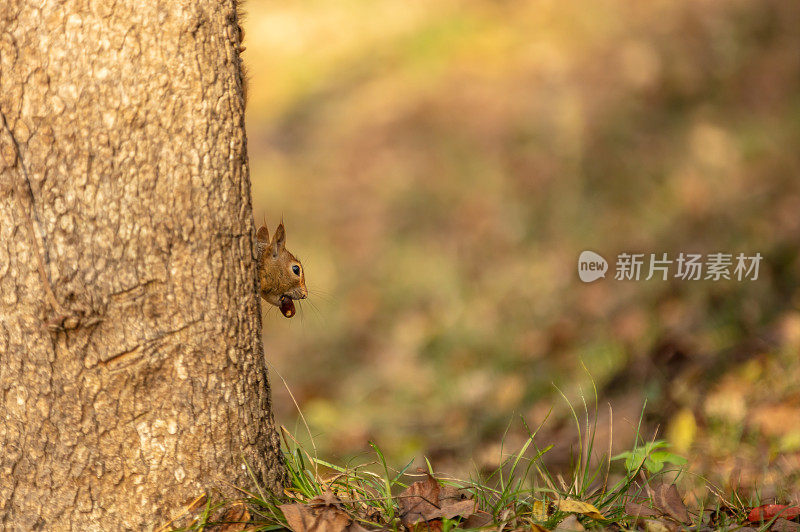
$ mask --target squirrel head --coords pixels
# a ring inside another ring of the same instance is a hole
[[[279,307],[284,316],[292,317],[295,312],[293,300],[303,299],[307,297],[308,293],[306,288],[303,268],[299,260],[285,248],[286,234],[282,221],[270,241],[266,225],[261,226],[257,232],[257,244],[258,266],[259,289],[261,297],[274,306]]]

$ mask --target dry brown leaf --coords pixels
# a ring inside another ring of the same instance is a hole
[[[601,520],[606,519],[597,508],[590,504],[585,502],[572,500],[561,500],[554,502],[559,511],[565,512],[578,513],[592,518]]]
[[[800,531],[800,524],[788,520],[784,518],[777,518],[770,528],[770,530],[780,532],[796,532]]]
[[[333,506],[338,508],[341,507],[342,502],[331,490],[327,490],[320,495],[309,500],[308,504],[312,506]]]
[[[435,478],[428,474],[426,480],[415,482],[399,495],[398,501],[401,511],[401,519],[404,525],[412,529],[417,523],[425,522],[429,524],[434,520],[444,518],[451,519],[458,516],[467,518],[476,511],[477,507],[475,500],[466,498],[465,493],[450,486],[441,486]]]
[[[279,506],[285,517],[290,528],[295,532],[366,532],[364,528],[358,523],[353,521],[349,515],[341,509],[341,501],[329,490],[310,500],[308,504],[294,503]]]
[[[246,528],[250,519],[250,515],[245,504],[241,502],[230,505],[219,518],[215,520],[217,523],[204,529],[210,532],[241,532]]]
[[[309,511],[303,504],[297,503],[289,504],[280,505],[279,508],[283,514],[287,521],[288,527],[295,532],[301,532],[307,529],[309,524],[313,523],[313,516],[308,516]],[[308,524],[306,521],[306,517],[308,517]]]
[[[440,485],[439,498],[440,503],[444,505],[454,502],[459,502],[470,498],[469,492],[465,490],[446,485]]]
[[[657,517],[661,515],[661,513],[651,508],[645,506],[639,503],[633,502],[627,502],[625,506],[625,511],[627,515],[632,516],[638,518],[644,518]]]
[[[303,504],[296,503],[294,504],[281,505],[280,508],[287,520],[289,527],[295,532],[342,532],[346,530],[352,521],[347,514],[335,507],[327,506],[316,508]]]
[[[465,498],[464,491],[449,485],[440,485],[439,498],[440,501],[444,501],[449,499],[456,500],[461,500]]]
[[[477,509],[477,503],[471,499],[467,499],[460,501],[442,505],[442,517],[449,519],[452,519],[456,517],[468,517],[474,513]]]
[[[466,520],[462,522],[460,526],[466,529],[472,529],[485,527],[493,522],[493,518],[491,514],[483,511],[479,511],[466,518]]]
[[[439,484],[429,473],[425,480],[416,482],[411,485],[399,495],[398,501],[401,511],[401,518],[405,526],[410,527],[420,521],[428,521],[440,517],[439,497],[440,489],[441,489]]]
[[[440,486],[439,497],[439,504],[441,511],[441,517],[452,519],[458,516],[467,517],[473,514],[477,511],[477,503],[471,499],[466,491],[450,486]]]
[[[568,532],[577,532],[585,530],[585,529],[580,523],[575,515],[570,515],[560,522],[553,531]]]
[[[653,489],[653,502],[656,507],[679,522],[684,523],[689,523],[689,518],[688,511],[679,494],[674,484],[663,484]]]

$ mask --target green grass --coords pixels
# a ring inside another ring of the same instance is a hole
[[[504,458],[500,467],[488,474],[475,473],[468,479],[458,479],[436,474],[433,464],[425,459],[426,467],[412,472],[413,459],[400,468],[391,467],[377,443],[371,443],[374,459],[360,463],[335,464],[319,458],[283,428],[284,455],[290,482],[282,495],[271,494],[259,486],[255,478],[251,489],[240,488],[251,516],[247,531],[277,530],[289,527],[279,505],[306,502],[331,490],[342,502],[342,508],[352,520],[367,528],[403,530],[398,495],[412,483],[431,474],[442,484],[463,490],[476,500],[478,509],[491,517],[490,527],[529,528],[537,526],[553,529],[572,512],[560,511],[558,500],[582,501],[597,509],[605,519],[593,518],[583,513],[575,514],[585,528],[602,527],[614,523],[624,528],[635,527],[635,518],[626,514],[624,504],[632,499],[646,504],[649,500],[646,485],[674,479],[677,470],[664,467],[666,463],[682,460],[666,451],[664,443],[656,440],[645,441],[637,431],[637,447],[612,459],[609,448],[598,454],[595,446],[597,406],[590,410],[584,398],[580,413],[570,406],[578,438],[578,445],[572,456],[572,465],[567,475],[550,472],[545,459],[555,444],[539,445],[535,437],[541,426],[531,429],[521,420],[529,436],[522,446],[512,452],[502,451]],[[223,504],[209,502],[187,530],[203,530],[215,524]],[[739,500],[736,504],[715,497],[708,505],[716,504],[717,509],[739,508],[728,519],[731,523],[743,521],[748,505]],[[457,519],[442,521],[443,530],[463,529]],[[702,519],[702,513],[691,517],[699,524]],[[613,476],[619,478],[614,483],[608,481]],[[654,459],[661,467],[653,467]]]

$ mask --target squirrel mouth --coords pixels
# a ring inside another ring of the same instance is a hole
[[[293,301],[288,295],[283,295],[280,299],[280,311],[285,317],[290,318],[295,315],[295,306]]]

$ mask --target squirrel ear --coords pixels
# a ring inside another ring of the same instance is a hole
[[[257,241],[265,243],[269,243],[269,233],[268,229],[266,225],[262,225],[258,230],[256,235],[257,239]]]
[[[271,246],[272,246],[273,257],[277,257],[278,253],[279,253],[283,250],[285,243],[285,231],[283,223],[281,223],[276,230],[275,234],[274,234]]]

